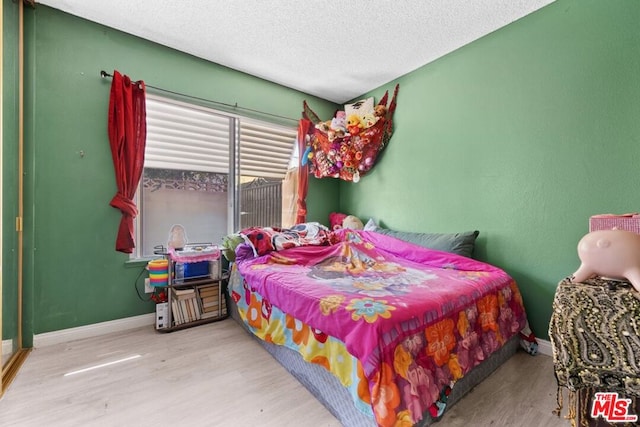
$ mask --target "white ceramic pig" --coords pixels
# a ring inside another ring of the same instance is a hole
[[[625,279],[631,283],[636,290],[640,293],[640,235],[629,231],[615,229],[594,231],[587,234],[579,241],[577,249],[581,264],[579,268],[572,276],[572,282],[581,282],[596,275],[619,279]]]

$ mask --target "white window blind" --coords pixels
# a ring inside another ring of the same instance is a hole
[[[278,178],[283,179],[288,168],[292,154],[297,133],[296,129],[277,126],[247,119],[240,119],[240,171],[243,176]]]
[[[212,109],[153,95],[147,94],[146,102],[147,124],[147,138],[145,156],[145,168],[173,169],[225,173],[229,172],[229,149],[232,138],[239,134],[240,174],[246,176],[272,178],[283,178],[287,170],[296,137],[296,129],[236,116],[239,127],[239,132],[232,128],[231,116]]]
[[[147,138],[145,156],[145,167],[164,169],[171,169],[190,170],[223,173],[229,173],[229,157],[230,119],[221,115],[214,114],[212,110],[202,107],[147,94],[146,101],[147,127]]]

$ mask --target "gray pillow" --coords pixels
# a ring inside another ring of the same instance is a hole
[[[383,228],[376,228],[375,231],[376,232],[393,237],[428,248],[452,253],[471,258],[474,248],[476,239],[479,234],[478,230],[459,233],[421,233],[397,231]]]

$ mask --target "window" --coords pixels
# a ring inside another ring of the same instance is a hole
[[[283,214],[282,188],[295,144],[296,129],[240,116],[227,114],[205,107],[147,94],[147,141],[144,170],[138,195],[139,214],[137,231],[139,256],[153,256],[154,247],[166,244],[170,228],[177,223],[185,227],[188,243],[207,242],[220,243],[225,235],[236,230],[252,226],[281,226]]]

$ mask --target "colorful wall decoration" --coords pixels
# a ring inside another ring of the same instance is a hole
[[[370,97],[345,106],[344,110],[337,111],[332,119],[323,121],[313,112],[304,100],[303,121],[308,120],[312,125],[307,124],[308,131],[306,135],[306,149],[301,159],[302,165],[309,164],[311,173],[317,178],[331,177],[354,182],[358,182],[374,165],[379,154],[389,141],[393,132],[392,119],[395,108],[399,85],[396,85],[392,98],[388,105],[388,90],[383,96],[378,103],[374,105],[374,99]]]

